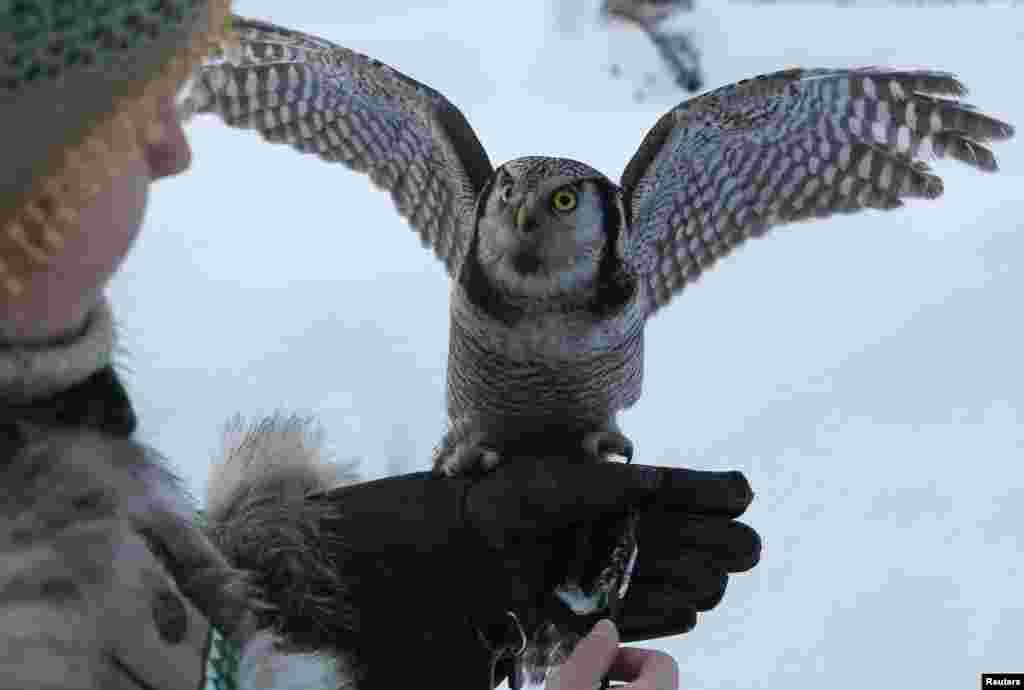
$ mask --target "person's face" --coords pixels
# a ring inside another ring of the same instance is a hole
[[[57,262],[74,263],[74,273],[80,272],[98,277],[104,284],[120,265],[140,230],[144,216],[150,183],[159,179],[175,175],[187,169],[191,160],[191,150],[181,125],[176,116],[172,101],[168,98],[160,107],[159,124],[164,136],[158,141],[140,141],[139,155],[132,158],[103,191],[81,210],[79,231],[68,238],[68,243],[57,258]],[[85,283],[80,288],[89,288]]]
[[[191,160],[191,151],[171,98],[161,104],[159,122],[163,135],[159,141],[146,141],[142,131],[138,154],[124,164],[110,183],[86,206],[80,210],[78,230],[68,234],[64,245],[45,270],[34,273],[25,282],[25,291],[9,305],[0,298],[0,340],[47,340],[75,328],[98,301],[107,282],[123,261],[142,225],[150,183],[177,174],[187,169]]]

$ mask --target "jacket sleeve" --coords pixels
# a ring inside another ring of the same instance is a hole
[[[30,690],[77,688],[84,690],[136,690],[140,687],[195,690],[204,682],[210,625],[199,605],[204,582],[218,590],[235,575],[220,564],[216,551],[204,560],[202,535],[191,523],[192,515],[174,477],[160,464],[159,458],[132,441],[81,429],[29,429],[14,450],[0,458],[0,687]]]
[[[137,422],[125,390],[112,365],[114,330],[109,306],[104,302],[93,311],[81,332],[62,342],[33,347],[0,345],[0,688],[114,690],[144,687],[195,690],[210,681],[208,662],[211,622],[232,639],[246,639],[256,593],[247,574],[232,568],[200,530],[194,505],[181,480],[172,473],[160,455],[131,439]]]

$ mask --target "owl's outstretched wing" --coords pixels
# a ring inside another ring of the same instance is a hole
[[[488,156],[462,113],[439,93],[377,61],[324,40],[264,22],[235,17],[234,23],[241,47],[228,52],[223,60],[204,66],[192,86],[185,108],[197,112],[216,113],[231,126],[257,130],[267,141],[284,143],[369,175],[374,183],[390,192],[399,213],[403,215],[453,274],[469,245],[476,195],[493,172]]]
[[[790,69],[739,82],[684,102],[663,116],[647,135],[622,176],[622,186],[632,219],[632,230],[619,237],[621,255],[643,281],[647,298],[646,313],[653,313],[713,263],[749,237],[761,234],[774,225],[870,208],[889,209],[901,207],[903,197],[937,198],[943,191],[942,181],[918,158],[951,157],[985,171],[997,170],[995,156],[979,142],[1010,138],[1014,128],[963,103],[937,95],[963,96],[965,89],[950,73],[927,71],[894,71],[876,68],[853,69]]]

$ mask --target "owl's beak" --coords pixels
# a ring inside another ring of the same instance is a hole
[[[521,197],[513,217],[516,228],[522,236],[528,236],[535,228],[536,224],[531,216],[531,211],[534,209],[536,201],[536,192],[528,192]]]
[[[527,221],[528,220],[527,205],[524,200],[517,209],[514,218],[516,227],[520,232],[524,232]]]

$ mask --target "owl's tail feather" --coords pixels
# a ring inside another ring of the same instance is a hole
[[[234,566],[252,573],[273,609],[261,614],[260,627],[293,642],[291,631],[304,629],[346,613],[338,610],[346,586],[333,562],[329,546],[331,540],[320,533],[320,524],[336,510],[332,502],[306,499],[313,492],[358,482],[354,463],[332,463],[323,448],[323,432],[308,418],[276,414],[247,426],[237,416],[226,424],[223,457],[213,466],[207,487],[206,514],[208,535]]]

